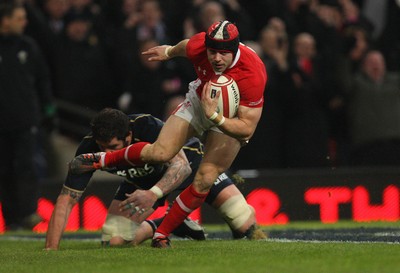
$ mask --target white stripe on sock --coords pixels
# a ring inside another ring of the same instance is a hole
[[[181,209],[188,213],[191,213],[193,210],[189,208],[184,204],[180,198],[180,196],[178,196],[175,201],[176,201],[178,205],[179,205]]]

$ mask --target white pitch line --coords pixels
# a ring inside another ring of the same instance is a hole
[[[297,242],[314,243],[318,244],[329,243],[345,243],[360,244],[369,243],[374,244],[378,243],[391,244],[400,244],[400,242],[377,241],[370,241],[362,240],[358,241],[342,240],[311,240],[291,239],[286,239],[274,238],[271,238],[267,239],[264,240],[268,241],[277,242],[288,243]]]

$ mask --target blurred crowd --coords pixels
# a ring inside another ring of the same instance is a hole
[[[239,27],[241,41],[256,51],[265,63],[269,78],[265,94],[264,113],[254,137],[242,150],[232,168],[302,168],[365,165],[396,165],[400,162],[400,2],[395,0],[221,0],[217,1],[195,0],[17,0],[26,7],[28,22],[25,33],[37,42],[49,67],[52,90],[57,106],[58,128],[61,133],[78,139],[83,136],[78,129],[83,115],[108,107],[115,107],[127,113],[149,113],[164,120],[182,100],[189,82],[195,79],[194,70],[186,59],[177,58],[164,63],[148,61],[139,53],[155,45],[173,44],[207,28],[214,21],[228,19]]]

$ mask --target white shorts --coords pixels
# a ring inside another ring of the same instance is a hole
[[[202,136],[206,131],[211,130],[219,133],[223,132],[217,128],[213,122],[208,119],[205,114],[201,105],[200,99],[197,94],[196,90],[201,83],[202,82],[198,79],[193,81],[189,84],[189,91],[187,92],[185,100],[177,107],[173,114],[185,120],[191,124],[196,131],[198,135]]]

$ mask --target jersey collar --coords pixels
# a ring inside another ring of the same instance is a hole
[[[232,63],[230,67],[228,68],[230,69],[235,66],[239,59],[241,54],[240,48],[238,48],[237,55],[236,53],[235,58]]]

